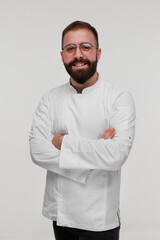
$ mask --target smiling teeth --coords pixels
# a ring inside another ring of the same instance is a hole
[[[82,66],[85,64],[78,64],[75,66],[79,66],[77,67]]]

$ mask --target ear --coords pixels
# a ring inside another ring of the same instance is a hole
[[[60,52],[61,56],[61,59],[64,64],[64,62],[63,51]]]
[[[102,49],[98,48],[97,53],[97,61],[99,61],[101,56],[101,50]]]

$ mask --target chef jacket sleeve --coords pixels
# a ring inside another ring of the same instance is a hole
[[[85,169],[102,169],[111,171],[120,169],[126,160],[128,156],[132,146],[134,138],[136,117],[135,116],[135,109],[134,102],[132,97],[129,93],[125,92],[121,92],[114,94],[110,101],[110,112],[109,116],[110,120],[110,127],[115,128],[116,134],[113,139],[102,139],[104,138],[96,139],[88,139],[75,136],[71,135],[65,135],[63,139],[61,148],[59,165],[61,169],[66,168]]]
[[[31,157],[33,161],[35,164],[48,170],[63,176],[71,180],[82,183],[85,183],[90,172],[89,170],[79,169],[61,169],[59,168],[59,164],[60,150],[55,147],[52,143],[52,138],[53,138],[51,126],[51,120],[49,110],[49,108],[47,104],[47,100],[43,97],[38,106],[35,112],[31,129],[29,139],[30,151]]]

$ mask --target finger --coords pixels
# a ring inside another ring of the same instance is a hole
[[[54,137],[52,140],[52,144],[54,145],[55,141]]]
[[[113,139],[114,135],[115,137],[116,132],[114,132],[110,134],[107,138],[108,139]]]
[[[66,135],[68,133],[65,132],[63,132],[58,135]]]
[[[54,140],[55,136],[53,136],[52,141]]]
[[[112,139],[114,137],[114,133],[113,135],[110,135],[106,137],[103,138],[105,139]]]
[[[105,131],[104,135],[106,133],[111,133],[115,131],[115,128],[109,128]]]
[[[106,138],[111,136],[109,135],[115,134],[115,129],[114,128],[110,128],[106,130],[102,136],[102,138]]]
[[[111,131],[106,133],[108,134],[103,135],[103,138],[106,139],[111,139],[115,136],[116,132],[115,130]]]

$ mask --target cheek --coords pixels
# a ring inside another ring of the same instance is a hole
[[[88,61],[92,62],[96,60],[96,55],[95,54],[92,54],[88,55],[81,57],[85,60],[90,60]]]
[[[64,56],[63,58],[63,62],[67,64],[71,62],[72,60],[73,62],[73,58],[72,57],[68,57]]]
[[[97,60],[98,60],[98,56],[96,55],[92,56],[94,57],[88,59],[89,61],[94,62]]]
[[[65,54],[64,56],[62,51],[61,54],[61,59],[63,63],[67,63],[67,64],[71,61],[70,57],[66,57]]]

